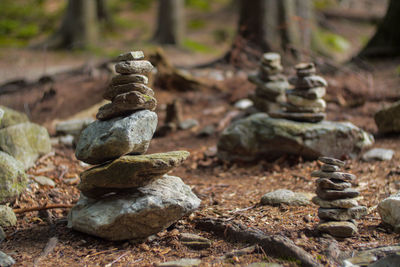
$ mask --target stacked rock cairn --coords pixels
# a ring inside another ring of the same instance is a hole
[[[280,109],[280,104],[286,102],[286,97],[285,92],[290,86],[285,75],[282,74],[283,68],[281,64],[281,56],[277,53],[265,53],[262,57],[259,69],[258,74],[254,75],[249,75],[248,79],[257,86],[255,93],[249,96],[249,97],[253,102],[256,109],[262,112],[266,112],[275,111]]]
[[[97,119],[82,131],[76,149],[76,157],[80,160],[89,164],[100,164],[80,173],[81,182],[78,187],[81,192],[81,196],[76,206],[72,208],[68,216],[68,226],[76,230],[111,240],[144,239],[168,227],[183,216],[198,208],[200,201],[192,192],[190,188],[178,177],[170,176],[165,173],[178,166],[190,155],[188,151],[180,151],[143,155],[147,150],[157,125],[157,115],[153,111],[156,107],[156,101],[153,90],[147,86],[148,80],[147,75],[153,68],[152,64],[144,58],[143,52],[136,51],[123,54],[117,58],[118,62],[115,67],[117,73],[104,93],[103,98],[113,101],[101,107],[96,115]]]
[[[316,75],[316,69],[314,63],[301,63],[295,66],[296,73],[296,77],[290,79],[290,83],[294,85],[294,89],[286,91],[287,101],[283,106],[285,111],[277,111],[270,115],[276,118],[283,118],[296,121],[305,122],[319,122],[325,119],[326,115],[325,110],[326,106],[326,102],[322,99],[326,92],[327,83],[325,79],[320,76]]]
[[[340,172],[341,167],[343,167],[345,163],[344,162],[333,158],[325,157],[320,157],[319,159],[323,164],[319,171],[314,171],[310,176],[319,178],[316,181],[317,188],[316,191],[317,196],[312,199],[313,203],[319,206],[318,215],[320,222],[317,227],[317,230],[322,233],[327,233],[335,237],[342,238],[351,237],[358,233],[358,232],[355,220],[360,218],[367,214],[368,209],[364,206],[360,206],[358,203],[360,192],[351,188],[352,184],[356,177],[352,174]]]

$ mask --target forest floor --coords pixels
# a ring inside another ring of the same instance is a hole
[[[327,112],[329,120],[348,121],[374,134],[376,139],[375,147],[393,149],[395,154],[392,160],[383,162],[364,162],[359,159],[346,159],[346,172],[357,175],[355,186],[364,198],[359,203],[371,208],[371,212],[358,222],[359,233],[354,237],[336,241],[326,236],[318,236],[313,229],[318,223],[317,206],[296,207],[284,206],[262,206],[258,204],[263,194],[281,188],[311,193],[315,192],[315,180],[309,176],[311,172],[319,168],[319,162],[293,157],[281,158],[273,162],[261,161],[250,164],[234,164],[219,161],[215,155],[218,136],[236,110],[232,104],[245,97],[255,89],[247,80],[247,73],[243,71],[236,72],[229,69],[190,69],[193,73],[207,78],[214,86],[200,91],[178,92],[154,88],[158,103],[159,126],[163,122],[166,104],[177,98],[182,98],[184,119],[197,119],[201,125],[190,130],[174,132],[164,137],[154,138],[147,153],[187,150],[192,154],[185,163],[170,173],[182,178],[202,201],[200,208],[190,216],[184,218],[149,240],[138,243],[124,242],[110,242],[71,230],[67,226],[68,208],[19,213],[17,226],[6,228],[7,239],[0,244],[0,249],[14,258],[19,266],[145,266],[181,258],[200,258],[203,266],[239,265],[244,266],[253,262],[277,262],[287,266],[298,266],[297,262],[286,259],[271,258],[260,249],[230,258],[227,253],[249,246],[243,243],[233,242],[198,228],[196,219],[207,218],[219,218],[231,223],[237,222],[247,226],[256,228],[268,235],[283,235],[312,255],[317,261],[327,266],[333,266],[324,253],[330,243],[336,242],[342,251],[349,252],[400,243],[400,236],[382,224],[375,207],[382,200],[400,189],[400,139],[396,136],[378,136],[373,114],[385,105],[400,99],[398,67],[400,60],[392,59],[368,64],[368,71],[338,64],[336,72],[324,74],[329,83],[327,99],[328,103]],[[93,115],[91,107],[101,101],[101,96],[110,78],[109,73],[87,66],[73,75],[65,73],[54,76],[54,81],[42,83],[29,83],[43,75],[52,75],[56,72],[80,66],[85,62],[92,67],[101,61],[101,57],[92,57],[44,52],[38,56],[43,60],[37,60],[38,52],[11,50],[2,50],[0,64],[0,82],[23,76],[29,80],[24,89],[0,95],[0,104],[26,112],[32,120],[46,126],[54,135],[54,122],[74,117]],[[36,166],[28,170],[28,174],[48,176],[57,184],[54,188],[45,187],[32,183],[12,206],[15,210],[52,204],[74,204],[80,196],[76,186],[79,181],[79,173],[85,169],[75,157],[73,148],[57,145],[52,153],[38,159]],[[212,240],[211,248],[199,250],[191,250],[179,242],[179,233],[194,233]],[[215,55],[207,56],[169,49],[168,54],[175,64],[192,65],[204,62]],[[360,26],[335,23],[336,28],[344,29],[344,34],[351,38]],[[210,137],[199,137],[198,133],[207,125],[213,125],[216,130]],[[287,67],[287,75],[293,75],[292,68]],[[358,39],[353,52],[361,46]],[[371,35],[371,26],[363,32]]]

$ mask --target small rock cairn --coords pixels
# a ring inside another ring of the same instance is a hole
[[[360,193],[358,191],[351,188],[351,182],[355,180],[355,175],[347,173],[340,172],[340,168],[344,166],[344,162],[333,158],[325,157],[320,157],[319,159],[323,164],[320,171],[314,171],[310,176],[319,178],[316,180],[317,188],[316,192],[317,196],[312,199],[313,203],[319,206],[318,215],[320,222],[317,227],[317,230],[323,233],[327,233],[335,237],[344,238],[353,236],[358,232],[355,219],[359,219],[363,216],[367,214],[367,208],[364,206],[359,206],[358,202]]]
[[[82,131],[76,149],[76,156],[79,160],[91,164],[100,164],[80,173],[81,181],[78,187],[81,192],[81,196],[76,206],[72,208],[68,216],[68,226],[76,230],[111,240],[144,239],[168,227],[183,216],[198,208],[200,201],[192,192],[190,188],[178,177],[170,176],[165,173],[178,166],[190,155],[188,151],[180,151],[143,155],[147,150],[157,125],[157,115],[153,111],[156,107],[156,101],[153,90],[147,86],[148,79],[145,75],[153,69],[152,63],[144,59],[144,52],[136,51],[120,55],[115,68],[118,75],[113,78],[103,97],[112,102],[101,107],[96,115],[97,119]]]
[[[312,63],[301,63],[295,66],[296,72],[296,77],[290,79],[290,83],[292,83],[295,88],[286,92],[287,96],[287,102],[283,106],[285,111],[277,111],[270,115],[276,118],[283,118],[296,121],[305,122],[319,122],[325,119],[326,115],[325,113],[326,103],[322,98],[326,93],[327,81],[319,75],[315,75],[316,71],[315,65]]]
[[[254,94],[248,97],[253,101],[254,105],[259,111],[267,113],[271,111],[275,111],[280,109],[280,103],[284,103],[286,100],[285,92],[290,86],[285,75],[282,74],[283,68],[281,64],[281,56],[277,53],[264,53],[261,60],[258,74],[254,75],[249,75],[248,80],[258,86],[257,87]]]

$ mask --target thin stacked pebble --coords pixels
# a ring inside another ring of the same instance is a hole
[[[295,88],[286,92],[287,98],[287,103],[284,104],[284,111],[277,111],[270,115],[276,118],[283,118],[296,121],[305,122],[319,122],[325,119],[326,115],[325,113],[326,103],[323,99],[326,93],[327,81],[320,76],[316,75],[316,69],[314,63],[301,63],[295,66],[296,72],[296,77],[290,79],[290,83],[292,83]]]
[[[286,97],[285,92],[290,86],[285,75],[282,74],[283,68],[281,64],[281,56],[277,53],[264,53],[261,60],[258,74],[254,75],[249,75],[248,80],[258,86],[256,87],[255,93],[249,96],[257,110],[268,113],[268,112],[275,111],[280,109],[280,104],[286,102]]]
[[[140,50],[120,55],[115,68],[118,75],[113,78],[110,85],[106,90],[103,96],[112,102],[101,107],[96,115],[97,119],[83,130],[80,136],[75,153],[78,159],[89,164],[99,164],[81,173],[81,181],[78,187],[81,192],[81,196],[76,206],[71,209],[69,216],[69,226],[77,230],[111,240],[143,239],[164,229],[183,216],[198,208],[200,201],[192,192],[190,188],[178,177],[170,176],[166,173],[180,165],[190,154],[186,151],[180,151],[143,155],[147,150],[157,125],[157,115],[153,111],[156,107],[156,101],[153,90],[146,86],[148,79],[146,75],[154,68],[149,61],[143,60],[144,54]]]
[[[367,214],[367,208],[358,204],[360,192],[351,188],[352,184],[356,177],[352,174],[340,172],[341,167],[343,167],[345,163],[344,162],[333,158],[325,157],[320,157],[318,160],[323,163],[319,171],[314,171],[310,176],[319,178],[316,181],[317,188],[316,192],[317,196],[312,199],[313,203],[319,206],[318,215],[320,222],[317,227],[317,230],[323,233],[327,233],[335,237],[343,238],[353,236],[358,232],[355,220],[360,218]]]

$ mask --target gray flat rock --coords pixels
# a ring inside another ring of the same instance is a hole
[[[316,180],[317,187],[321,189],[328,189],[339,190],[343,190],[352,186],[351,183],[340,181],[342,180],[335,180],[324,178],[320,178]]]
[[[336,172],[340,171],[340,167],[339,167],[335,165],[327,164],[323,164],[321,167],[321,171],[326,172]]]
[[[125,53],[119,55],[116,60],[119,61],[124,61],[139,60],[144,58],[144,54],[143,51],[133,51]]]
[[[192,192],[189,186],[183,183],[180,178],[172,176],[164,175],[162,178],[158,179],[147,185],[138,189],[137,193],[109,196],[100,200],[91,199],[81,195],[77,205],[72,208],[68,216],[68,227],[72,228],[76,230],[110,240],[142,240],[163,230],[184,216],[189,214],[200,206],[200,200]]]
[[[152,71],[154,67],[153,66],[149,61],[145,60],[138,60],[136,61],[126,61],[120,62],[115,65],[115,69],[117,73],[122,74],[146,74]]]
[[[396,153],[392,150],[390,149],[376,148],[375,148],[368,151],[362,156],[362,160],[367,161],[386,161],[391,160],[393,156]]]
[[[335,165],[339,167],[344,167],[345,163],[345,162],[342,161],[334,158],[328,157],[319,157],[318,160],[321,161],[321,162],[326,164]]]
[[[0,266],[4,267],[8,267],[11,266],[15,264],[15,260],[10,256],[1,251],[0,252]]]
[[[295,192],[285,189],[280,189],[275,191],[267,193],[266,194],[262,196],[260,203],[263,205],[276,205],[285,204],[291,206],[306,206],[310,204],[310,200],[308,196],[302,193]]]
[[[311,177],[325,178],[332,179],[341,180],[347,182],[351,182],[355,180],[356,178],[356,176],[352,174],[340,172],[328,172],[318,171],[314,171],[311,173]]]
[[[313,75],[316,73],[316,69],[314,63],[300,63],[296,65],[295,66],[296,73],[298,77],[303,77]]]
[[[355,198],[342,199],[332,200],[324,200],[320,198],[317,196],[316,196],[312,198],[312,202],[317,205],[323,208],[350,208],[359,206],[358,201],[358,200],[362,198],[359,197]]]
[[[273,111],[275,112],[270,112],[269,115],[274,118],[279,118],[300,122],[308,122],[315,123],[323,121],[325,119],[326,115],[325,113],[305,113],[293,112],[289,112]]]
[[[85,129],[88,125],[94,121],[94,119],[92,118],[84,118],[80,119],[74,119],[58,122],[55,127],[56,129],[56,134],[59,135],[66,135],[79,136],[83,129]]]
[[[326,93],[326,88],[324,87],[315,87],[317,88],[313,88],[306,90],[295,90],[297,89],[287,91],[287,94],[301,97],[312,100],[320,99],[324,97]]]
[[[321,99],[310,99],[304,98],[300,96],[291,94],[288,94],[287,98],[289,103],[296,106],[304,107],[317,108],[324,109],[326,108],[326,104],[325,100]]]
[[[218,148],[218,155],[221,159],[228,160],[251,161],[267,157],[275,158],[285,155],[292,155],[301,156],[307,159],[316,159],[321,156],[335,157],[339,158],[345,155],[352,157],[356,157],[362,149],[373,144],[374,140],[372,136],[350,123],[323,121],[319,123],[308,123],[298,122],[282,119],[271,118],[266,113],[257,113],[246,118],[235,121],[221,133],[217,146]]]
[[[354,198],[360,195],[359,191],[356,190],[351,188],[347,188],[343,190],[322,189],[321,189],[317,188],[316,192],[318,197],[319,197],[324,200],[334,200],[339,199]]]
[[[355,219],[359,219],[366,215],[367,215],[368,209],[364,206],[357,206],[350,208],[346,209],[332,208],[319,208],[318,211],[318,217],[323,220],[328,221],[334,220],[335,221],[347,221]]]
[[[306,89],[318,87],[326,87],[329,85],[328,84],[325,79],[320,76],[314,75],[309,75],[311,76],[300,77],[296,77],[290,80],[290,84],[291,83],[296,87],[294,88],[302,89]]]
[[[112,100],[118,95],[130,92],[136,91],[149,96],[154,96],[154,91],[149,87],[143,84],[139,83],[128,83],[123,85],[111,86],[107,87],[107,88],[104,94],[103,93],[103,98],[107,100]]]
[[[148,79],[145,75],[137,74],[133,74],[129,75],[117,75],[112,78],[111,82],[111,86],[116,86],[131,83],[135,83],[148,84]]]
[[[134,113],[126,117],[120,117],[105,121],[96,121],[91,124],[82,132],[77,145],[75,154],[78,159],[90,164],[99,164],[119,157],[126,154],[142,154],[146,152],[157,125],[157,115],[153,111],[143,110]]]
[[[95,117],[100,120],[108,120],[117,117],[128,115],[138,110],[146,109],[152,111],[154,111],[157,105],[157,102],[155,98],[151,96],[143,94],[139,92],[134,91],[118,95],[114,97],[112,103],[107,104],[99,108],[98,112]]]
[[[317,230],[324,233],[327,233],[335,237],[340,237],[342,238],[351,237],[358,233],[358,230],[356,226],[352,222],[344,221],[334,221],[330,222],[323,222],[319,224],[318,223]]]
[[[195,267],[200,265],[201,264],[201,260],[199,259],[192,259],[185,258],[177,260],[165,262],[156,264],[157,267]]]

